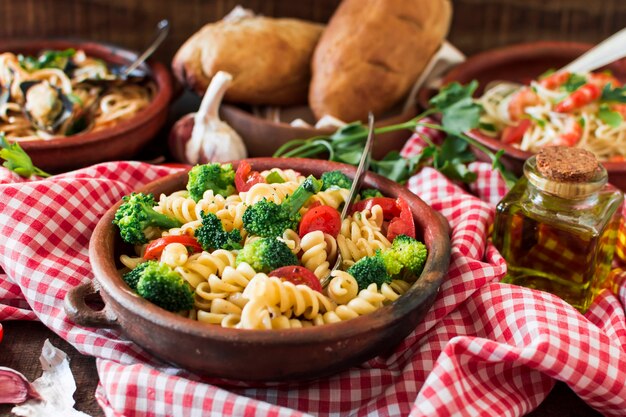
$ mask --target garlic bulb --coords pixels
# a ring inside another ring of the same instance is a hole
[[[190,140],[185,145],[185,159],[191,164],[214,162],[221,162],[246,158],[247,152],[243,140],[228,124],[220,120],[218,112],[224,94],[232,80],[232,75],[223,71],[219,71],[213,77],[207,89],[199,109],[194,116],[194,124]]]

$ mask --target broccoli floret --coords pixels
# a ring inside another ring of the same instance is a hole
[[[286,229],[296,230],[301,217],[299,213],[300,209],[312,195],[319,192],[323,182],[310,175],[295,191],[280,204],[264,199],[247,208],[243,215],[243,226],[250,234],[265,237],[276,237],[281,236]]]
[[[246,244],[238,254],[236,260],[236,265],[244,262],[249,264],[255,271],[260,272],[269,273],[275,269],[285,266],[294,265],[298,265],[298,260],[285,243],[275,238],[263,238],[255,240],[251,244]]]
[[[133,269],[123,275],[123,279],[127,284],[130,288],[136,291],[138,282],[142,274],[146,267],[148,267],[151,263],[155,263],[157,261],[148,261],[142,263],[138,265]]]
[[[124,241],[133,244],[147,243],[148,240],[144,233],[145,229],[151,226],[166,229],[177,227],[183,225],[177,220],[169,217],[154,210],[155,202],[152,194],[133,193],[129,196],[123,196],[124,203],[120,206],[115,215],[113,223],[119,227],[121,236]]]
[[[169,265],[159,262],[153,261],[147,263],[140,275],[136,290],[139,295],[149,301],[169,311],[174,312],[191,309],[194,303],[192,290],[188,283],[175,271]]]
[[[362,258],[348,268],[347,272],[354,277],[358,285],[359,290],[363,290],[373,283],[377,284],[379,290],[383,283],[390,283],[392,279],[387,270],[385,263],[378,252],[376,255]]]
[[[215,249],[223,249],[230,250],[241,249],[241,243],[242,238],[239,229],[234,229],[229,232],[225,230],[221,221],[214,213],[201,213],[201,225],[195,231],[194,235],[204,250],[209,251]]]
[[[336,170],[323,173],[321,179],[323,183],[322,190],[325,190],[331,187],[334,187],[350,189],[352,185],[352,180],[346,175],[340,171]]]
[[[370,198],[383,197],[383,195],[379,190],[375,189],[364,189],[362,190],[361,190],[359,195],[360,195],[361,200],[364,200]]]
[[[202,199],[204,192],[210,189],[216,194],[220,194],[224,196],[229,196],[235,192],[234,180],[235,178],[235,172],[231,164],[209,163],[211,164],[198,165],[194,166],[189,172],[188,177],[187,189],[190,197],[196,202]]]
[[[413,238],[406,235],[397,235],[390,248],[384,251],[380,255],[384,261],[388,271],[392,275],[397,275],[404,271],[406,271],[417,276],[421,273],[427,258],[427,250],[425,245],[421,242]]]

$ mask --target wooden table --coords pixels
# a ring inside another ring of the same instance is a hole
[[[103,417],[104,414],[95,401],[94,394],[98,381],[94,358],[81,355],[78,351],[39,322],[16,321],[2,323],[4,327],[4,339],[0,344],[0,366],[10,367],[21,372],[31,381],[39,377],[42,372],[38,359],[45,339],[49,339],[53,345],[67,353],[70,359],[70,365],[76,382],[77,388],[74,398],[76,402],[76,408],[94,417]],[[533,417],[595,417],[601,415],[587,405],[563,383],[557,383],[555,387],[544,402],[534,411],[527,415]],[[0,405],[0,416],[9,416],[12,405]]]

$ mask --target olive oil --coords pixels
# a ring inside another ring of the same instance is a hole
[[[566,176],[554,178],[537,168],[535,157],[531,157],[526,163],[524,169],[525,174],[497,206],[493,237],[493,242],[507,261],[508,271],[503,281],[514,284],[547,291],[559,296],[582,312],[586,311],[599,290],[610,285],[607,281],[614,252],[620,213],[619,209],[623,201],[622,193],[607,183],[606,171],[597,163],[593,165],[593,170],[584,180],[568,181]],[[580,160],[576,159],[572,163],[576,166]]]

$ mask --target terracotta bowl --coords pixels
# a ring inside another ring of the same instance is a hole
[[[371,314],[340,323],[311,328],[280,330],[247,330],[223,328],[194,321],[166,311],[139,297],[124,282],[118,271],[118,258],[124,247],[112,222],[119,203],[106,212],[95,229],[90,241],[90,259],[96,280],[70,290],[66,297],[66,310],[71,320],[81,325],[120,328],[126,336],[157,356],[166,361],[199,374],[235,380],[258,381],[289,381],[315,378],[338,372],[391,349],[412,331],[423,318],[433,302],[449,266],[450,244],[447,225],[440,216],[418,197],[407,189],[387,179],[371,173],[365,177],[365,186],[377,188],[387,196],[405,198],[412,210],[419,238],[425,242],[429,252],[423,272],[407,293],[393,303]],[[356,170],[351,166],[332,162],[306,159],[260,158],[248,160],[255,171],[273,167],[290,168],[319,177],[325,171],[340,169],[352,177]],[[142,191],[158,194],[184,189],[188,177],[185,171],[155,181]],[[104,310],[96,311],[86,306],[85,299],[98,290],[105,303]]]
[[[160,63],[148,60],[147,65],[158,88],[156,95],[149,106],[130,119],[121,122],[112,127],[95,132],[88,132],[66,137],[55,138],[48,140],[20,142],[20,144],[38,167],[52,173],[62,172],[104,161],[132,158],[146,144],[150,141],[166,122],[168,106],[172,97],[172,78],[167,68]],[[0,45],[0,52],[9,52],[33,55],[45,49],[61,50],[71,48],[84,50],[87,55],[96,57],[113,64],[126,64],[135,59],[138,54],[116,46],[81,40],[1,40]]]
[[[490,82],[500,80],[517,82],[527,84],[549,69],[557,69],[567,64],[590,48],[592,44],[561,42],[532,42],[495,49],[474,55],[448,73],[443,80],[444,84],[455,81],[465,84],[476,79],[480,85],[475,95],[481,95],[484,87]],[[522,168],[525,161],[532,153],[521,150],[473,130],[469,135],[494,152],[504,148],[505,152],[501,159],[506,166],[518,175],[522,175]],[[609,174],[609,181],[622,190],[626,190],[626,163],[620,162],[603,162]],[[626,81],[626,60],[620,60],[606,67],[621,81]],[[420,102],[427,101],[429,92],[422,91],[420,95]],[[488,161],[484,154],[474,148],[478,158]]]
[[[265,157],[272,156],[278,148],[293,139],[306,139],[316,136],[333,134],[337,129],[322,129],[298,127],[294,127],[285,122],[277,122],[259,117],[244,107],[231,104],[222,104],[220,108],[220,117],[234,129],[242,138],[246,146],[249,157]],[[401,130],[377,135],[372,153],[375,159],[380,159],[393,150],[400,150],[411,135],[410,130]],[[177,122],[170,135],[170,149],[176,148],[174,142],[190,137],[194,124],[192,115],[185,115]],[[374,124],[377,128],[407,121],[417,115],[416,109],[396,114],[381,119]],[[312,119],[309,108],[304,107],[286,109],[293,116],[302,116],[306,119]],[[177,151],[173,151],[176,158],[180,159]]]

